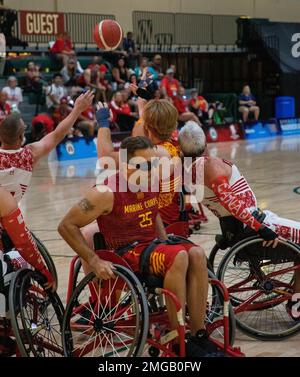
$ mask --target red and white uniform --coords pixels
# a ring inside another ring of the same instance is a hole
[[[26,191],[30,183],[32,175],[33,165],[33,154],[31,148],[28,146],[26,146],[17,150],[6,150],[0,149],[0,186],[4,188],[14,196],[18,203],[19,203]]]
[[[229,182],[232,193],[243,203],[245,208],[250,213],[258,209],[256,197],[253,191],[244,176],[240,172],[237,166],[228,161],[224,160],[222,161],[231,166],[232,170],[231,177],[229,178]],[[276,214],[268,210],[263,211],[266,216],[263,222],[266,226],[273,230],[279,236],[295,243],[300,244],[300,222],[298,222],[280,217]],[[221,202],[214,192],[209,188],[205,186],[204,189],[204,198],[202,202],[214,215],[220,218],[233,215],[230,211],[222,206]],[[200,158],[195,162],[196,168],[203,168],[203,160]]]
[[[229,165],[230,165],[232,169],[232,173],[229,182],[233,193],[239,197],[245,204],[250,213],[257,210],[257,201],[254,193],[245,178],[240,172],[237,167],[228,161],[224,160],[222,161]],[[211,189],[204,185],[204,198],[202,204],[204,205],[219,218],[232,215],[227,209],[222,206],[219,199]]]

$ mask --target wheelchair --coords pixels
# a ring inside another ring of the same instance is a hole
[[[220,224],[224,234],[216,237],[217,242],[209,257],[210,264],[215,268],[220,254],[222,258],[218,265],[216,275],[227,287],[236,318],[237,327],[248,336],[261,340],[280,340],[295,335],[300,329],[300,321],[293,318],[290,312],[289,303],[293,296],[294,273],[300,269],[300,250],[299,246],[288,241],[280,240],[278,245],[275,249],[271,247],[267,248],[262,246],[263,240],[259,236],[244,230],[242,225],[233,221],[235,233],[224,231],[225,227]]]
[[[185,193],[184,189],[179,195],[179,217],[178,221],[171,224],[164,224],[166,229],[167,234],[173,234],[181,237],[188,238],[194,231],[198,231],[201,227],[201,223],[206,223],[208,220],[204,213],[203,207],[202,207],[201,203],[198,203],[199,209],[198,211],[195,211],[191,204],[185,204]]]
[[[16,356],[29,357],[63,356],[63,351],[61,343],[61,327],[64,308],[57,294],[44,289],[45,277],[39,272],[28,268],[24,268],[19,269],[17,258],[14,260],[14,247],[6,233],[2,234],[2,241],[4,248],[4,260],[7,264],[8,271],[5,275],[0,271],[0,293],[3,305],[5,309],[0,320],[0,336],[14,338],[16,342],[16,348],[15,352]],[[55,266],[49,253],[45,247],[33,233],[32,235],[35,241],[47,267],[57,283],[57,274]],[[2,269],[2,264],[0,261],[0,270]]]
[[[106,249],[100,249],[96,252],[101,259],[111,261],[116,268],[115,272],[116,278],[104,281],[98,278],[92,273],[88,274],[77,284],[78,274],[81,264],[78,255],[73,258],[70,267],[67,305],[62,324],[62,340],[64,355],[68,357],[136,357],[148,354],[153,357],[164,357],[185,356],[185,340],[188,335],[189,323],[188,314],[186,318],[186,324],[182,320],[182,308],[176,296],[171,292],[163,288],[163,279],[152,275],[145,277],[139,276],[133,272],[125,260],[114,252]],[[210,290],[209,299],[207,304],[206,321],[207,329],[213,342],[229,356],[244,356],[239,348],[233,346],[235,334],[235,320],[226,287],[209,271]],[[178,319],[178,326],[176,330],[170,331],[165,302],[166,296],[172,301],[176,308]],[[179,349],[176,353],[174,349],[174,341],[179,338]],[[100,242],[95,242],[95,248],[97,251]],[[101,242],[104,238],[100,236]]]

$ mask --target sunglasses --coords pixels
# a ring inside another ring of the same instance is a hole
[[[130,164],[130,166],[131,166],[138,170],[145,171],[151,171],[152,168],[157,168],[158,166],[158,159],[154,159],[151,161],[147,161],[140,163],[134,164]]]

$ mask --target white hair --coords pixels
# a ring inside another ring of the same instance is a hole
[[[196,157],[201,156],[205,150],[206,144],[206,138],[204,133],[201,127],[194,120],[186,122],[184,127],[180,130],[179,135],[179,140],[180,146],[182,151],[185,156]]]

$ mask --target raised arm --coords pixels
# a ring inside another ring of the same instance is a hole
[[[69,245],[84,261],[88,263],[91,268],[99,278],[108,279],[114,277],[112,263],[100,259],[88,245],[79,229],[89,224],[102,215],[110,213],[113,207],[113,193],[107,189],[100,192],[99,187],[92,189],[86,193],[85,197],[72,207],[59,224],[58,231],[63,238]]]
[[[73,109],[71,113],[59,124],[55,130],[47,135],[39,141],[34,143],[30,144],[33,154],[34,161],[35,165],[39,159],[49,154],[64,138],[67,135],[82,112],[88,108],[92,103],[94,95],[90,92],[86,92],[86,93],[79,96],[76,101]]]
[[[97,146],[98,158],[106,157],[110,157],[114,159],[117,167],[119,166],[119,153],[113,150],[114,148],[111,137],[110,124],[110,118],[111,116],[110,111],[106,104],[103,107],[103,104],[99,102],[98,106],[98,110],[96,114],[97,123],[99,127],[97,138]]]

